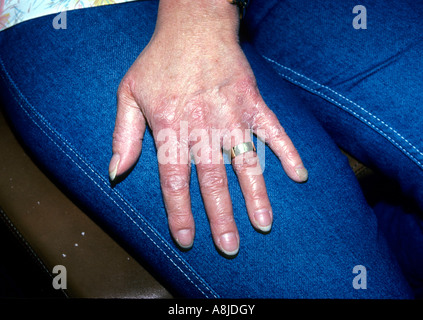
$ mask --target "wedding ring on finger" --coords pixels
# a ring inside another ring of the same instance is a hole
[[[253,142],[251,141],[247,142],[245,142],[237,145],[231,148],[231,158],[233,159],[237,156],[241,154],[245,153],[249,151],[256,151],[256,149]]]

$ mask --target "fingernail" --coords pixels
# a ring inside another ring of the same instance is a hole
[[[259,210],[254,213],[254,217],[256,224],[256,225],[260,230],[264,232],[268,232],[271,228],[272,221],[271,212],[267,209],[262,209],[260,210]]]
[[[181,229],[176,232],[176,236],[175,239],[179,245],[181,247],[185,249],[191,248],[193,244],[193,233],[191,229]]]
[[[111,159],[110,161],[109,168],[109,177],[112,182],[115,178],[117,173],[118,167],[120,161],[120,157],[119,154],[114,154]]]
[[[239,249],[238,240],[236,235],[233,231],[228,233],[222,234],[220,237],[220,247],[223,252],[227,255],[236,255]]]
[[[299,178],[302,182],[304,182],[308,180],[308,173],[307,169],[303,166],[300,166],[295,169],[295,170]]]

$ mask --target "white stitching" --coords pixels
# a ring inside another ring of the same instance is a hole
[[[203,295],[207,297],[207,296],[189,277],[169,256],[141,227],[103,188],[74,160],[42,129],[37,123],[33,121],[42,132],[70,159],[91,181],[125,214],[154,244],[186,277]],[[112,190],[112,192],[116,194],[121,201],[126,204],[128,208],[132,211],[151,232],[156,235],[165,246],[173,253],[167,243],[162,239],[160,237],[139,215],[126,200],[125,201],[117,190]],[[71,152],[75,154],[77,158],[87,166],[89,170],[95,174],[103,183],[107,183],[94,170],[69,146],[64,144]],[[180,262],[188,268],[185,263],[178,255],[174,255]],[[199,279],[197,275],[193,273],[193,274],[201,283],[204,280]],[[48,127],[46,123],[43,124],[52,132],[52,129]],[[214,295],[210,288],[205,285],[208,290]],[[31,118],[29,114],[21,107],[26,114]],[[67,143],[65,138],[63,141]],[[53,131],[53,134],[57,134]],[[40,120],[44,122],[41,118]],[[60,139],[60,136],[57,137]]]
[[[35,125],[52,141],[54,145],[66,155],[90,180],[115,204],[153,243],[172,263],[176,267],[180,270],[183,275],[208,299],[208,295],[201,290],[191,279],[174,261],[141,227],[105,190],[74,160],[58,145],[54,139],[47,134],[44,130],[36,121],[32,120]],[[90,171],[96,175],[98,179],[107,185],[104,179],[89,165],[82,158],[71,146],[71,145],[67,140],[62,137],[49,126],[47,122],[31,105],[22,94],[6,70],[3,63],[0,58],[0,63],[3,67],[4,72],[7,76],[22,100],[28,105],[43,124],[55,135],[64,142],[63,145],[67,147],[81,162],[85,164]],[[203,284],[206,289],[210,292],[213,297],[218,298],[218,296],[204,280],[199,277],[186,262],[181,259],[168,245],[144,220],[121,195],[117,190],[110,190],[116,194],[121,201],[128,207],[154,235],[158,237],[165,246],[175,257],[178,260],[190,271],[199,282]],[[20,103],[19,105],[21,108],[27,115],[31,120],[32,118],[28,112]]]
[[[365,109],[361,106],[337,92],[331,88],[321,84],[291,69],[280,64],[272,59],[267,57],[263,55],[263,58],[270,62],[275,64],[280,67],[289,71],[294,74],[311,82],[322,88],[326,89],[331,92],[355,106],[378,121],[393,132],[415,150],[419,154],[423,156],[422,152],[398,132],[381,119]],[[344,108],[370,126],[390,141],[405,153],[419,165],[423,167],[422,163],[416,158],[408,152],[405,148],[401,146],[389,136],[380,129],[378,128],[369,121],[346,106],[325,94],[310,87],[282,73],[278,72],[278,74],[294,83],[295,83],[308,90],[321,96],[339,106]]]

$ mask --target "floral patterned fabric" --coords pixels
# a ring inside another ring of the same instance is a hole
[[[0,31],[4,30],[12,26],[24,21],[48,14],[52,14],[70,10],[85,8],[104,5],[133,1],[136,0],[0,0]]]

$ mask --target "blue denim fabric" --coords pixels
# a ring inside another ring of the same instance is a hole
[[[264,175],[274,213],[274,224],[271,232],[265,235],[254,231],[248,219],[242,194],[232,169],[228,164],[227,171],[235,218],[240,233],[241,245],[239,254],[233,260],[222,257],[214,247],[194,168],[191,179],[192,206],[196,225],[196,236],[193,248],[186,252],[179,251],[170,236],[159,183],[156,153],[151,133],[146,131],[141,158],[129,176],[116,186],[111,186],[108,177],[108,165],[111,155],[112,135],[116,110],[116,88],[127,70],[148,42],[154,28],[158,1],[143,1],[74,11],[67,13],[67,30],[52,29],[52,15],[20,24],[0,33],[0,60],[1,100],[8,117],[35,160],[96,221],[112,235],[156,276],[175,296],[205,298],[409,298],[413,295],[379,227],[374,213],[367,203],[346,159],[304,102],[304,89],[287,81],[247,41],[241,45],[254,70],[260,90],[266,102],[274,111],[299,151],[309,172],[309,182],[299,185],[287,177],[275,155],[266,148]],[[353,267],[363,265],[367,271],[367,289],[353,289]]]
[[[245,25],[245,35],[282,78],[304,89],[303,101],[338,145],[370,167],[399,184],[402,204],[397,204],[398,194],[391,199],[386,199],[375,208],[381,226],[410,281],[421,293],[423,281],[423,144],[423,87],[422,74],[423,66],[421,57],[423,50],[423,4],[419,1],[372,1],[364,4],[367,12],[367,29],[355,29],[352,23],[357,14],[352,12],[358,1],[319,1],[271,0],[263,4],[259,1],[252,1]]]
[[[273,0],[266,3],[266,8],[262,9],[260,1],[252,1],[247,23],[249,39],[281,77],[320,98],[325,103],[306,103],[338,145],[372,168],[376,168],[386,175],[400,183],[404,193],[414,200],[423,210],[423,119],[421,107],[423,103],[423,83],[421,73],[423,66],[421,55],[423,51],[423,4],[418,1],[390,1],[376,0],[366,4],[367,18],[367,29],[354,29],[352,22],[357,15],[351,12],[358,2],[353,0],[339,2],[331,1],[319,1]]]

